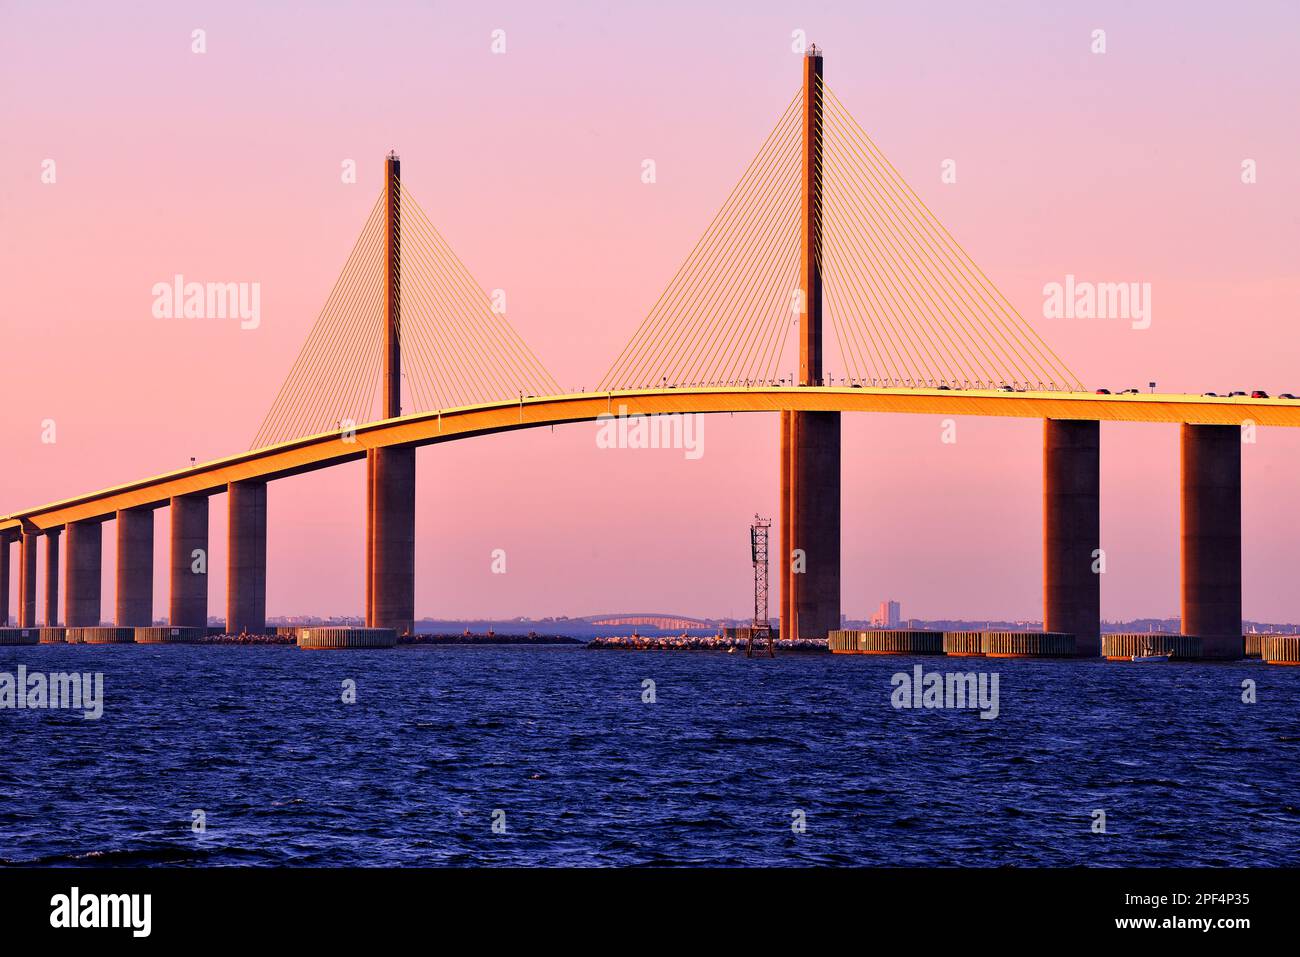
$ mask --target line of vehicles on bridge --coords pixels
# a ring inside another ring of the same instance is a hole
[[[1247,393],[1243,391],[1231,391],[1221,396],[1217,393],[1211,391],[1202,393],[1203,397],[1223,397],[1227,398],[1238,397],[1247,397]],[[1254,390],[1249,393],[1249,397],[1255,399],[1270,398],[1269,394],[1262,390]],[[1297,400],[1297,396],[1290,393],[1281,393],[1276,398],[1291,400]],[[1139,394],[1139,390],[1135,388],[1121,390],[1118,394],[1122,395]],[[1111,395],[1111,390],[1101,388],[1094,390],[1097,395]]]
[[[1224,398],[1248,397],[1254,399],[1266,399],[1271,397],[1268,392],[1259,389],[1248,392],[1236,390],[1221,394],[1211,391],[1202,393],[1203,397]],[[787,385],[787,378],[783,377],[776,381],[746,379],[742,382],[745,387],[778,385],[783,386]],[[1098,395],[1141,395],[1139,388],[1122,389],[1117,392],[1104,388],[1098,388],[1093,391]],[[1028,392],[1030,388],[1004,384],[997,387],[996,391],[1007,393]],[[944,384],[933,385],[928,379],[927,384],[939,391],[961,391],[967,387]],[[1300,396],[1287,392],[1278,394],[1275,398],[1287,400],[1300,401]],[[864,383],[846,379],[840,381],[845,382],[852,388],[865,388]],[[817,384],[834,385],[834,377],[826,377],[824,381],[820,380]],[[742,385],[741,381],[723,383],[704,383],[708,385]],[[663,388],[672,389],[683,387],[675,383],[669,384],[664,380]],[[874,388],[877,380],[872,379],[869,384]],[[529,394],[523,398],[537,398],[533,395]],[[921,387],[923,383],[917,382],[916,386]],[[881,380],[881,385],[885,386],[885,380]],[[1154,393],[1154,383],[1150,384]]]
[[[1136,388],[1130,388],[1114,393],[1109,389],[1099,388],[1094,391],[1098,395],[1140,395],[1140,390]],[[1227,398],[1244,397],[1248,395],[1245,391],[1231,391],[1221,396],[1217,393],[1212,391],[1201,393],[1205,397],[1220,397]],[[1005,384],[998,387],[997,391],[1006,393],[1023,392],[1028,390]],[[1254,390],[1249,393],[1250,398],[1257,399],[1266,399],[1271,397],[1265,390]],[[1276,398],[1300,401],[1300,397],[1288,392],[1279,394]],[[935,388],[941,391],[953,391],[952,387],[945,385],[940,385]]]

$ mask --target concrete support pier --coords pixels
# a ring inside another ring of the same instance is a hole
[[[415,448],[390,447],[372,450],[368,455],[367,562],[367,627],[393,629],[398,635],[411,633],[414,624],[415,494]]]
[[[791,526],[792,512],[789,503],[789,494],[792,483],[793,452],[791,445],[794,411],[782,410],[780,414],[779,514],[778,521],[779,552],[777,558],[776,578],[779,584],[779,636],[783,639],[794,634],[792,609],[793,603],[793,589],[790,580],[793,533]]]
[[[116,516],[117,534],[117,579],[115,624],[120,628],[152,624],[153,604],[153,514],[150,508],[132,508],[118,511]]]
[[[34,529],[30,530],[24,529],[21,534],[20,541],[19,612],[19,628],[33,628],[37,626],[37,545],[40,534]]]
[[[206,628],[208,608],[208,541],[209,507],[206,495],[185,495],[172,498],[170,502],[170,569],[169,624],[174,627]]]
[[[59,576],[61,528],[50,528],[45,531],[46,550],[45,592],[45,626],[50,627],[59,626]]]
[[[1043,437],[1043,563],[1044,631],[1075,635],[1076,655],[1096,658],[1100,653],[1100,574],[1093,571],[1097,557],[1093,552],[1100,548],[1100,506],[1099,421],[1045,419]]]
[[[233,634],[263,634],[266,627],[266,487],[265,481],[250,480],[230,483],[228,487],[229,529],[227,601],[227,632]]]
[[[782,459],[782,605],[782,637],[822,639],[840,626],[840,533],[841,499],[840,413],[830,412],[783,412]]]
[[[102,524],[94,520],[71,522],[67,527],[67,552],[64,571],[65,623],[67,627],[95,627],[100,624],[101,614],[102,542]]]
[[[1181,427],[1181,537],[1182,633],[1201,638],[1203,658],[1240,658],[1242,653],[1241,431],[1237,425],[1198,425],[1184,423]]]

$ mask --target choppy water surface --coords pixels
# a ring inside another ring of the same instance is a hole
[[[0,711],[0,862],[114,864],[689,865],[1295,865],[1300,855],[1300,670],[1258,665],[1147,665],[933,658],[805,656],[766,660],[711,653],[597,652],[575,647],[413,647],[381,652],[302,652],[293,647],[45,646],[0,649],[0,671],[103,671],[106,709],[98,722],[71,712]],[[998,671],[1000,715],[983,721],[975,711],[894,710],[890,676],[918,664],[929,670]],[[1257,681],[1257,704],[1241,703],[1245,678]],[[1108,834],[1091,833],[1095,809],[1106,812]],[[357,703],[341,703],[344,680],[356,681]],[[207,834],[190,829],[195,809],[206,812]],[[806,833],[790,828],[796,808],[806,813]],[[642,702],[646,678],[654,680],[655,703]],[[492,832],[495,810],[504,811],[505,834]]]

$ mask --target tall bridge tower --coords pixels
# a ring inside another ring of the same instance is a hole
[[[367,451],[366,612],[366,627],[395,629],[400,634],[409,633],[414,627],[415,490],[415,447],[393,446]],[[382,374],[382,414],[385,419],[401,416],[401,201],[400,158],[392,151],[385,159],[385,255],[384,328]]]
[[[823,637],[840,623],[840,557],[841,471],[840,412],[781,412],[781,487],[780,494],[781,588],[780,637]],[[822,283],[821,266],[823,175],[823,56],[815,45],[809,48],[803,63],[802,176],[800,224],[800,287],[803,303],[799,332],[800,353],[799,386],[822,385]]]

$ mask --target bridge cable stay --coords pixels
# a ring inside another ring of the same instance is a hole
[[[619,357],[600,382],[598,391],[666,385],[683,386],[722,385],[775,380],[798,274],[801,93],[793,97],[746,170]]]
[[[503,306],[487,295],[403,183],[402,190],[403,229],[401,310],[404,347],[409,343],[404,364],[415,412],[491,402],[531,395],[555,395],[563,390],[509,323]]]
[[[522,395],[559,394],[559,386],[492,303],[404,185],[401,194],[400,307],[404,380],[403,414],[514,399]],[[382,189],[353,249],[250,447],[260,448],[306,436],[346,429],[381,418],[379,399],[383,368],[382,355],[385,315],[386,202]]]
[[[822,188],[813,197],[822,227],[812,250],[821,268],[825,311],[845,373],[823,381],[892,387],[1021,388],[1080,391],[1085,388],[943,226],[828,87],[824,86],[821,145],[817,158]],[[745,386],[794,381],[781,374],[785,350],[803,312],[802,291],[798,289],[799,209],[802,174],[800,93],[796,94],[711,223],[600,383],[599,390],[677,386]]]
[[[881,385],[994,387],[1001,385],[1052,390],[1084,390],[1081,382],[1039,336],[924,203],[829,87],[825,87],[823,244],[817,251],[825,273],[828,304],[848,378]]]
[[[383,331],[383,269],[385,212],[384,195],[381,191],[335,284],[254,439],[251,448],[260,448],[308,435],[318,434],[340,428],[348,419],[355,423],[368,421],[373,404],[368,398],[378,386],[377,368],[372,375],[365,362],[355,361],[360,356],[375,355],[377,367]]]

